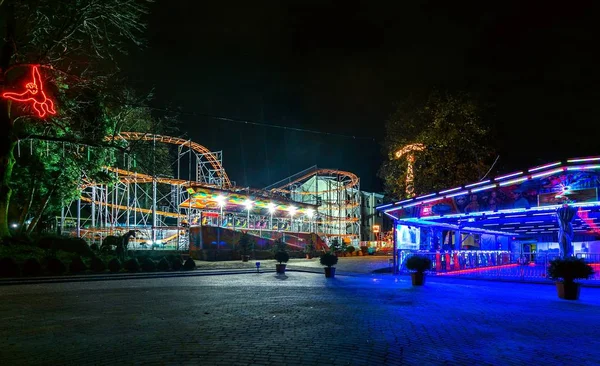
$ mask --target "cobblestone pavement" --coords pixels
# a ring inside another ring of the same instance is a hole
[[[407,277],[379,276],[341,276],[326,280],[322,274],[289,271],[284,277],[269,273],[91,282],[9,286],[0,288],[0,359],[2,365],[164,364],[236,365],[596,365],[600,363],[600,288],[583,288],[580,301],[570,302],[558,299],[553,286],[450,279],[430,279],[423,288],[412,288]]]

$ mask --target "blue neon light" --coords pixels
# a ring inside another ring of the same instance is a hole
[[[468,188],[477,186],[488,183],[492,180],[487,179],[489,180],[482,181],[475,183],[467,185],[465,185],[465,188]]]
[[[600,160],[600,157],[591,157],[587,158],[579,158],[571,159],[567,160],[568,163],[583,162],[592,161],[596,161]]]
[[[464,190],[464,191],[457,192],[449,195],[444,196],[447,198],[455,197],[456,196],[468,194],[469,191],[468,190]]]
[[[472,194],[473,193],[486,190],[489,189],[496,188],[497,184],[492,184],[490,185],[474,189],[471,190]]]
[[[533,172],[548,168],[559,165],[562,163],[560,162],[554,162],[556,163],[552,163],[536,167],[529,169],[529,172]]]
[[[519,172],[517,172],[501,176],[497,177],[494,178],[495,181],[497,181],[508,178],[516,176],[523,174],[523,171]]]
[[[521,182],[522,182],[528,179],[527,177],[523,177],[521,178],[515,179],[507,181],[506,181],[499,183],[499,186],[505,186],[515,184]]]
[[[458,187],[454,188],[438,192],[441,194],[452,192],[456,191],[462,188],[463,187]]]

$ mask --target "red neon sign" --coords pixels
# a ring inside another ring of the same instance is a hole
[[[26,91],[19,93],[6,92],[2,93],[2,97],[20,102],[32,102],[33,109],[37,112],[38,117],[42,118],[46,116],[46,114],[55,115],[56,113],[53,101],[47,97],[43,89],[43,85],[39,71],[37,66],[32,66],[32,81],[25,84]]]

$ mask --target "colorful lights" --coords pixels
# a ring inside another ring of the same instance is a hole
[[[490,184],[492,185],[489,185],[481,187],[474,189],[471,190],[472,194],[473,193],[490,189],[494,188],[498,185],[494,184]]]
[[[554,162],[556,163],[552,163],[536,167],[529,169],[529,173],[541,170],[555,166],[559,165],[562,163],[560,162]]]
[[[468,184],[470,185],[465,185],[465,188],[468,188],[477,186],[488,183],[492,180],[487,179],[489,180],[481,181],[476,183]]]
[[[467,190],[463,190],[465,191],[462,191],[451,194],[444,196],[447,198],[449,198],[457,196],[464,195],[468,194],[469,191]]]
[[[505,181],[501,183],[499,183],[499,186],[506,186],[522,182],[528,179],[527,177],[523,177],[521,178],[515,179],[507,181]]]
[[[569,163],[583,162],[594,161],[599,161],[600,159],[600,157],[590,157],[586,158],[582,158],[570,159],[566,161]]]
[[[425,145],[418,143],[413,143],[405,146],[399,150],[395,154],[396,158],[400,158],[406,155],[407,163],[407,173],[405,182],[406,184],[406,192],[408,198],[414,196],[414,188],[413,184],[414,178],[414,169],[413,167],[415,159],[414,152],[419,151],[425,150]]]
[[[496,181],[508,178],[517,176],[523,174],[522,170],[521,172],[517,172],[501,176],[493,178],[496,180]]]
[[[564,171],[564,168],[558,168],[545,172],[536,174],[531,176],[532,179],[534,179],[559,173]]]
[[[600,165],[581,165],[583,166],[578,166],[568,167],[567,169],[570,171],[584,170],[595,169],[600,169]]]
[[[441,194],[443,194],[456,191],[461,189],[463,187],[458,187],[454,188],[438,192]]]
[[[20,93],[4,92],[1,97],[15,101],[27,103],[31,102],[33,108],[36,112],[38,117],[43,118],[48,114],[52,116],[56,114],[53,101],[46,96],[40,74],[37,66],[32,66],[32,81],[26,83],[24,92]]]

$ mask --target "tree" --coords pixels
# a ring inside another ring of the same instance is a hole
[[[0,97],[0,238],[11,235],[8,229],[8,213],[12,190],[12,173],[15,162],[14,151],[18,141],[25,138],[100,147],[115,146],[112,141],[104,141],[106,122],[92,129],[66,128],[76,121],[85,122],[84,117],[89,117],[90,106],[97,106],[101,95],[97,90],[103,90],[111,72],[115,70],[115,58],[117,54],[125,52],[128,44],[140,46],[144,41],[138,36],[145,27],[141,19],[146,12],[145,0],[90,0],[60,1],[40,0],[34,1],[0,0],[0,86],[4,89],[14,86],[33,65],[39,65],[41,77],[49,94],[59,102],[55,104],[58,114],[42,120],[34,116],[30,108]],[[37,126],[42,133],[32,134],[27,131],[30,126]],[[55,184],[64,176],[60,172]]]
[[[425,146],[424,151],[414,151],[414,185],[416,193],[422,194],[441,190],[481,179],[489,169],[494,149],[490,139],[490,127],[484,123],[483,116],[487,113],[469,94],[434,91],[425,96],[411,96],[401,101],[396,110],[386,123],[385,130],[384,150],[389,160],[383,163],[379,175],[384,181],[386,191],[391,197],[401,198],[406,196],[406,178],[408,163],[406,158],[396,159],[395,152],[410,144],[420,143]]]

